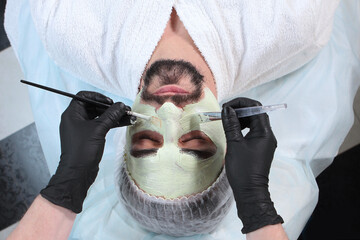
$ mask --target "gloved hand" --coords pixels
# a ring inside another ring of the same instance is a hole
[[[82,212],[82,205],[88,190],[91,185],[95,180],[99,169],[99,165],[104,149],[106,133],[112,128],[131,124],[130,123],[131,116],[127,115],[125,112],[132,109],[120,102],[114,104],[111,99],[99,93],[82,91],[76,95],[111,105],[108,109],[100,108],[93,105],[73,99],[70,104],[61,117],[60,129],[61,149],[61,153],[60,162],[55,174],[51,178],[49,183],[45,189],[41,190],[40,194],[46,199],[55,204],[71,210],[76,213]]]
[[[238,211],[238,215],[243,223],[242,233],[248,233],[254,231],[264,226],[280,223],[283,223],[283,219],[277,213],[271,200],[268,188],[268,177],[275,150],[277,146],[277,142],[271,128],[268,116],[266,113],[238,119],[234,109],[243,107],[260,106],[262,103],[246,98],[238,98],[223,104],[222,117],[223,125],[227,141],[227,150],[225,158],[225,164],[227,176],[234,195]],[[240,131],[245,128],[251,129],[244,137]]]

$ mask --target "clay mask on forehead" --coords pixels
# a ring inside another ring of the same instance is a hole
[[[219,105],[215,97],[209,89],[205,87],[203,99],[196,103],[186,105],[183,109],[176,107],[172,102],[165,102],[156,112],[155,107],[140,102],[141,91],[137,96],[132,109],[133,111],[156,117],[161,119],[161,124],[153,124],[149,121],[139,121],[134,125],[127,128],[126,145],[126,165],[130,175],[140,189],[151,195],[167,198],[175,198],[192,195],[202,191],[209,187],[217,178],[222,168],[225,152],[225,137],[221,121],[216,121],[200,124],[191,117],[194,113],[220,111]],[[211,156],[207,158],[201,158],[194,154],[179,147],[179,139],[184,135],[194,130],[199,130],[208,136],[216,147],[216,152]],[[131,150],[131,141],[134,134],[141,132],[146,130],[155,131],[163,137],[163,144],[158,148],[156,152],[140,157],[135,157],[130,154]]]

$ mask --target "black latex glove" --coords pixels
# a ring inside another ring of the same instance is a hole
[[[238,211],[238,215],[243,223],[242,233],[248,233],[254,231],[264,226],[280,223],[283,223],[283,219],[278,215],[271,200],[268,188],[268,178],[270,169],[277,143],[276,139],[271,129],[269,119],[267,114],[262,114],[238,119],[234,109],[243,107],[260,106],[262,103],[246,98],[238,98],[223,104],[222,119],[227,141],[227,150],[225,158],[225,164],[227,176],[234,195]],[[240,131],[245,128],[251,129],[244,137]]]
[[[104,149],[106,133],[112,128],[130,124],[130,116],[125,112],[132,109],[120,102],[115,103],[109,98],[99,93],[82,91],[76,95],[107,104],[113,104],[107,109],[96,106],[76,100],[72,100],[70,104],[61,117],[60,129],[61,149],[61,155],[60,162],[55,174],[52,177],[47,187],[40,192],[43,197],[53,203],[71,210],[76,213],[82,212],[82,205],[88,190],[91,185],[95,180],[99,169],[99,165]]]

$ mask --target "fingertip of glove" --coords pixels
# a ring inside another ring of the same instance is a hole
[[[116,102],[115,104],[116,104],[121,108],[126,108],[126,105],[124,103],[120,102]]]
[[[224,109],[230,106],[229,105],[228,103],[223,103],[222,105],[222,109]]]
[[[110,104],[114,104],[113,100],[111,98],[107,97],[106,96],[106,101]]]
[[[236,115],[235,111],[232,107],[228,106],[224,106],[226,107],[223,107],[222,112],[223,120],[225,120],[232,117],[236,117]]]
[[[231,110],[231,107],[225,105],[225,107],[223,104],[223,108],[222,111],[224,115],[229,115]]]
[[[222,113],[222,122],[225,129],[225,130],[231,126],[237,125],[239,124],[238,121],[235,111],[231,107],[227,106],[223,108]]]
[[[130,118],[130,122],[134,122],[135,123],[137,119],[137,117],[135,116],[131,116]]]
[[[110,108],[111,108],[116,111],[120,111],[122,113],[126,111],[127,111],[127,107],[124,103],[120,102],[117,102],[113,104]]]

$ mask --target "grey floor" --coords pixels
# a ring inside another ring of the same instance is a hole
[[[45,187],[48,181],[50,176],[40,144],[34,122],[4,139],[0,141],[0,225],[0,229],[6,228],[21,218],[41,189]]]
[[[0,52],[0,240],[4,239],[13,229],[12,225],[20,219],[41,189],[46,185],[50,177],[37,134],[31,110],[27,88],[18,82],[23,76],[20,68],[11,47]]]

